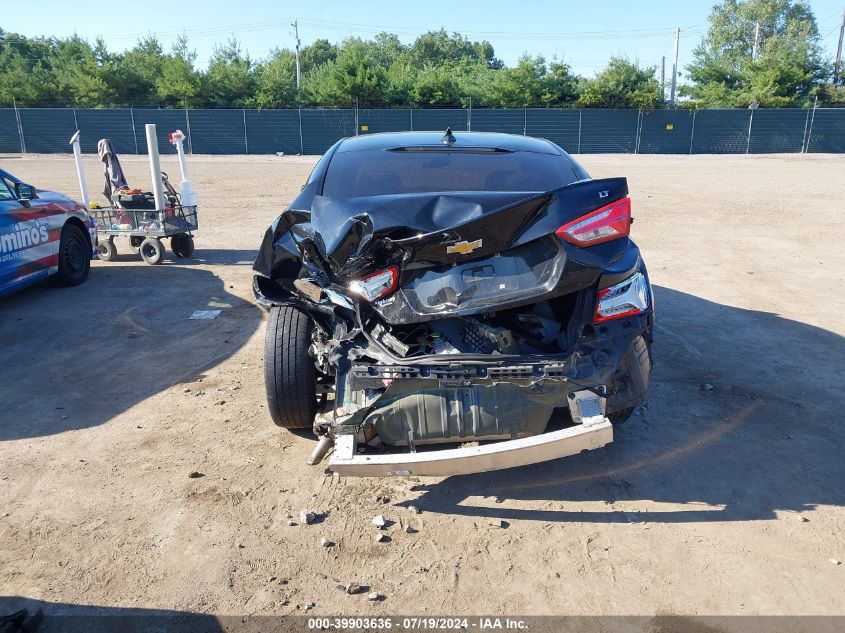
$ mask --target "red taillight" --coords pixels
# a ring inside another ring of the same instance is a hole
[[[564,240],[576,246],[591,246],[612,240],[628,236],[630,232],[631,216],[631,204],[630,199],[626,197],[611,203],[576,219],[560,227],[555,233]]]
[[[644,274],[638,271],[626,280],[612,286],[599,290],[594,318],[594,323],[600,323],[610,320],[631,316],[645,312],[648,308],[650,293],[648,282]]]
[[[349,286],[351,291],[372,302],[384,297],[394,291],[398,285],[398,269],[395,265],[391,267],[371,273],[360,279],[353,281]]]

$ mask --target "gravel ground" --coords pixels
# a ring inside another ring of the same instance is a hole
[[[343,480],[304,463],[314,440],[273,427],[264,404],[262,361],[265,316],[251,298],[251,265],[264,230],[305,179],[316,157],[192,157],[191,167],[201,204],[196,259],[143,265],[123,242],[117,262],[94,262],[88,283],[68,290],[43,284],[0,301],[0,591],[0,612],[25,603],[80,613],[90,604],[112,611],[137,607],[219,615],[298,614],[311,602],[310,614],[844,614],[845,564],[845,515],[845,407],[842,192],[845,155],[671,156],[592,155],[580,158],[594,177],[628,175],[636,221],[632,231],[647,260],[656,294],[655,367],[648,402],[605,449],[548,464],[496,473],[440,479]],[[70,157],[0,158],[3,168],[34,184],[78,195]],[[143,157],[123,158],[130,183],[148,187],[149,168]],[[384,596],[379,602],[335,588],[351,582]],[[385,514],[389,541],[376,543],[371,518]],[[216,321],[187,320],[192,310],[222,308]],[[98,191],[101,181],[96,161],[87,157],[89,188]],[[323,515],[312,525],[298,524],[304,507]],[[173,157],[163,157],[164,170],[179,173]]]

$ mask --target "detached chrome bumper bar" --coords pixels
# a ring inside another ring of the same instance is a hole
[[[577,392],[569,403],[576,426],[534,436],[472,447],[442,450],[435,449],[422,452],[378,455],[357,454],[355,434],[342,434],[335,437],[334,450],[328,465],[330,470],[345,476],[447,476],[477,473],[527,465],[556,459],[603,447],[613,441],[612,423],[603,415],[600,399],[589,392]]]

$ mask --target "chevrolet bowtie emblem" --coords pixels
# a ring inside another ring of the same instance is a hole
[[[470,253],[482,247],[483,242],[481,238],[472,242],[463,241],[447,246],[446,250],[447,254],[456,254],[454,253],[465,255]]]

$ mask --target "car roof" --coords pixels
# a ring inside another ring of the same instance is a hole
[[[379,133],[369,134],[343,139],[336,151],[341,152],[418,147],[449,150],[472,149],[482,148],[541,153],[555,155],[565,155],[564,151],[547,140],[528,136],[500,133],[452,131],[455,142],[447,145],[443,143],[445,131],[426,131]]]

